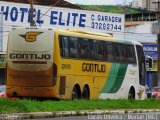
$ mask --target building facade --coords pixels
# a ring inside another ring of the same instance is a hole
[[[151,11],[157,11],[157,4],[153,3],[159,1],[157,0],[133,0],[132,3],[132,7],[137,8],[145,9]]]
[[[132,7],[137,8],[145,8],[147,6],[144,5],[144,1],[147,1],[145,0],[133,0],[132,3]]]

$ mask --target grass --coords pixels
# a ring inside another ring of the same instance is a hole
[[[144,12],[144,10],[137,9],[126,6],[125,7],[121,6],[117,6],[107,5],[79,5],[80,7],[86,10],[100,11],[109,13],[113,13],[126,14],[131,14]]]
[[[33,112],[44,112],[61,111],[80,110],[86,110],[105,109],[145,109],[156,109],[160,108],[160,101],[159,99],[155,99],[137,100],[88,100],[90,101],[85,100],[67,101],[62,100],[60,101],[47,100],[45,101],[26,100],[20,100],[14,101],[2,98],[0,98],[0,114],[5,113],[14,113]]]

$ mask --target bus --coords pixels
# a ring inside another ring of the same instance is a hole
[[[83,99],[145,99],[145,59],[142,45],[136,41],[126,40],[120,40],[112,37],[111,35],[102,33],[97,33],[79,30],[60,29],[46,28],[16,28],[10,31],[9,36],[7,54],[7,69],[6,92],[8,96],[42,97],[64,99],[68,100]]]
[[[6,53],[4,52],[0,52],[0,85],[4,85],[5,83],[6,69]]]

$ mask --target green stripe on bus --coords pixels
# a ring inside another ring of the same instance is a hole
[[[106,81],[106,82],[102,90],[102,93],[116,93],[120,88],[123,82],[125,75],[128,65],[129,64],[115,64],[113,63],[111,67],[111,69],[107,80]]]

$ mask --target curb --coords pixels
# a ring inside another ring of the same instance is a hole
[[[112,114],[119,114],[136,113],[145,113],[156,112],[160,112],[160,109],[131,109],[133,110],[129,109],[122,109],[120,110],[84,110],[70,111],[66,111],[50,112],[41,112],[25,113],[21,113],[5,114],[0,114],[0,120],[15,120],[30,119],[47,118],[66,117],[71,116],[80,116],[91,115],[95,115]]]

